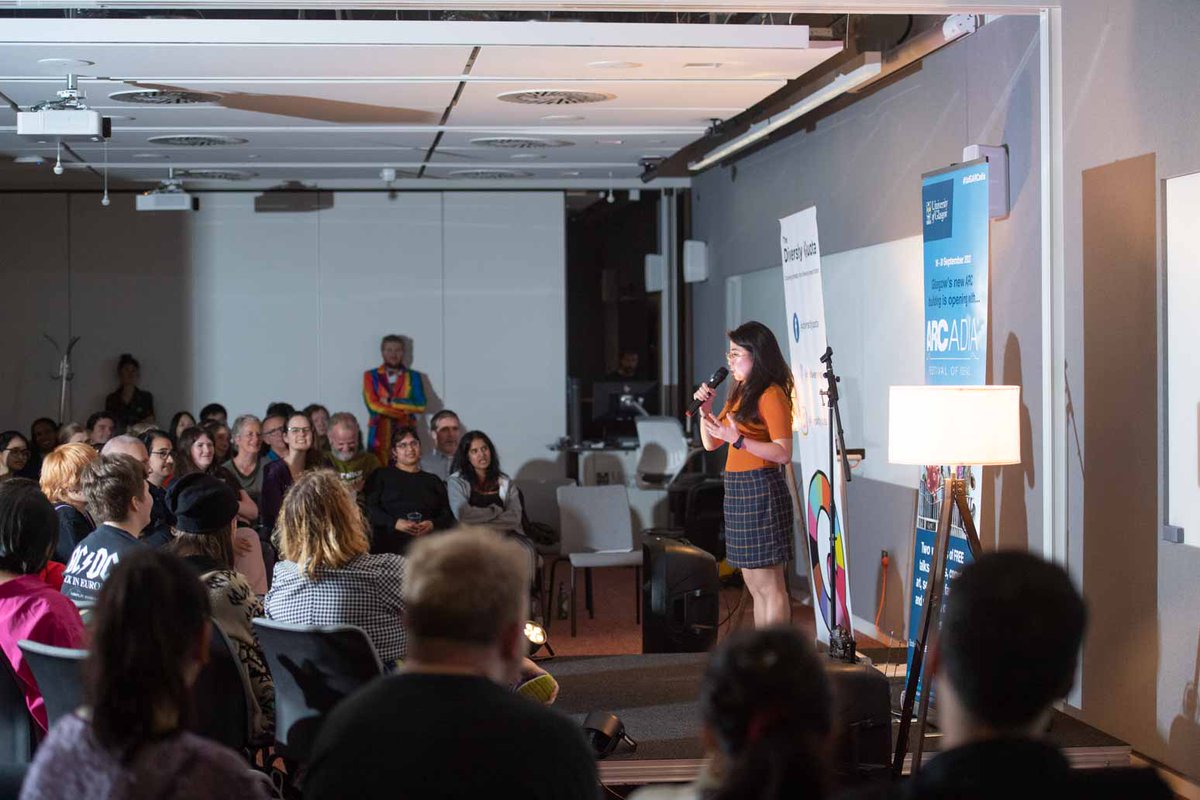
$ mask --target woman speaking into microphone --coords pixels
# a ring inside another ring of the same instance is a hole
[[[717,416],[711,410],[716,391],[703,382],[693,397],[701,402],[701,438],[708,452],[729,444],[724,477],[724,521],[728,564],[742,569],[745,582],[751,594],[756,628],[790,621],[790,605],[784,577],[785,563],[793,558],[793,509],[783,470],[792,457],[792,404],[793,382],[791,371],[772,332],[760,322],[750,320],[729,333],[728,366],[732,382],[726,402]]]

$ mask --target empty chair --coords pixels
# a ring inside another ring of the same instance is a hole
[[[195,712],[194,722],[191,728],[194,733],[216,741],[236,750],[242,750],[250,744],[253,728],[251,690],[233,645],[215,621],[210,621],[209,658],[192,688]]]
[[[667,489],[678,477],[693,456],[703,451],[698,448],[691,448],[680,422],[673,417],[640,417],[636,422],[639,444],[638,462],[635,470],[637,487],[645,489]]]
[[[288,761],[303,764],[308,758],[323,718],[341,699],[383,673],[383,668],[373,644],[362,629],[347,625],[325,626],[297,626],[257,617],[253,623],[274,680],[276,696],[276,751]]]
[[[28,640],[22,640],[17,644],[23,652],[41,691],[49,724],[52,728],[58,719],[73,712],[83,704],[84,693],[83,689],[82,664],[87,655],[87,650],[50,646]]]
[[[30,760],[35,742],[34,731],[34,723],[27,706],[26,699],[11,665],[6,657],[0,652],[0,764],[11,765],[26,763]]]
[[[568,559],[571,571],[571,635],[576,636],[576,569],[585,569],[587,584],[586,603],[589,616],[594,616],[591,593],[590,570],[594,568],[633,567],[635,571],[635,619],[640,624],[641,575],[642,555],[640,547],[635,547],[632,517],[626,487],[609,485],[605,486],[561,486],[557,491],[560,513],[561,551]],[[551,570],[551,586],[555,575],[560,559]]]

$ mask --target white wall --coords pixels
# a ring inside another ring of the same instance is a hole
[[[57,415],[56,354],[41,332],[65,341],[68,331],[83,338],[76,349],[71,417],[80,420],[103,406],[104,395],[114,388],[117,354],[132,352],[142,363],[143,387],[155,393],[157,415],[164,423],[181,407],[196,413],[207,402],[221,401],[232,413],[261,413],[273,399],[353,411],[365,422],[360,375],[379,362],[378,339],[393,332],[412,338],[411,365],[429,378],[431,408],[453,407],[468,426],[485,429],[495,439],[506,470],[513,474],[560,474],[560,464],[547,462],[546,446],[565,433],[565,237],[562,193],[557,192],[433,193],[337,193],[324,196],[321,211],[255,213],[252,193],[205,193],[198,214],[136,213],[131,195],[116,195],[106,210],[94,195],[0,194],[0,277],[8,289],[5,313],[0,316],[0,418],[2,426],[24,428],[38,415]]]

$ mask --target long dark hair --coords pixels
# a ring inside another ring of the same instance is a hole
[[[42,493],[37,483],[25,478],[14,478],[0,483],[0,569],[19,574],[29,574],[41,571],[56,548],[59,530],[58,517],[51,504]]]
[[[214,474],[219,466],[215,454],[215,442],[210,433],[197,425],[186,429],[179,435],[175,448],[175,456],[176,466],[173,478],[177,479],[196,472],[204,472],[208,474]],[[207,470],[201,469],[194,460],[192,454],[192,447],[200,437],[208,437],[214,444],[214,460]]]
[[[494,488],[498,486],[502,473],[496,448],[488,435],[482,431],[476,430],[464,434],[461,438],[450,468],[451,473],[458,472],[475,488]],[[482,485],[478,480],[477,474],[469,459],[469,450],[476,439],[482,440],[488,447],[491,454],[491,460]]]
[[[713,800],[778,800],[787,796],[818,800],[826,795],[828,784],[826,761],[832,726],[832,703],[826,673],[812,645],[791,628],[779,627],[733,633],[712,656],[701,686],[700,709],[730,767]]]
[[[190,412],[183,410],[175,413],[171,419],[167,431],[173,443],[177,444],[177,440],[176,433],[180,420],[185,416],[189,417],[194,425],[189,427],[196,427],[196,417]]]
[[[751,355],[753,361],[750,373],[744,382],[734,384],[727,401],[727,409],[737,406],[732,415],[736,421],[746,424],[761,424],[763,420],[758,410],[759,401],[764,391],[773,385],[779,386],[786,395],[789,411],[792,407],[793,379],[790,367],[784,358],[774,334],[761,322],[749,321],[727,333],[728,338]]]
[[[191,693],[183,675],[188,662],[196,656],[203,629],[209,624],[210,607],[206,591],[192,570],[175,556],[153,548],[139,548],[126,554],[104,582],[98,596],[92,628],[91,648],[84,666],[84,695],[92,711],[91,729],[98,743],[125,764],[132,760],[141,746],[154,738],[184,728],[191,714]],[[156,731],[156,724],[165,714],[175,716],[175,727],[171,732]]]

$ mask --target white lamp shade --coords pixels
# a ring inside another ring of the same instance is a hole
[[[999,465],[1021,463],[1019,422],[1020,386],[890,386],[889,391],[889,420],[888,459],[890,463],[918,465]]]

